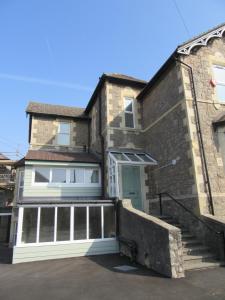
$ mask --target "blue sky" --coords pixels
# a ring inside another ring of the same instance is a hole
[[[186,40],[221,23],[225,22],[225,0],[219,0],[157,0],[94,0],[0,0],[0,104],[0,152],[15,152],[18,147],[21,155],[25,153],[27,148],[28,122],[24,111],[29,101],[33,100],[41,102],[85,107],[98,81],[99,76],[104,72],[110,72],[121,73],[147,80],[152,76],[177,46]],[[176,8],[176,3],[186,24],[186,29]]]

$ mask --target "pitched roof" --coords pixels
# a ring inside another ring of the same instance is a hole
[[[130,76],[122,74],[116,73],[104,73],[105,76],[109,78],[110,77],[117,79],[128,80],[136,82],[138,82],[142,83],[147,84],[147,81],[140,79]]]
[[[129,76],[121,74],[115,73],[103,73],[101,77],[100,76],[99,81],[91,97],[85,110],[86,115],[90,110],[93,104],[95,103],[96,97],[98,93],[102,87],[105,81],[108,81],[112,83],[125,84],[129,86],[135,86],[142,89],[147,85],[147,81],[139,79]]]
[[[148,92],[158,79],[171,65],[171,64],[175,62],[177,57],[180,55],[189,55],[194,47],[206,46],[209,40],[213,38],[221,38],[223,35],[225,31],[225,23],[223,23],[193,38],[187,41],[176,48],[175,50],[161,67],[149,81],[142,91],[138,94],[137,99],[140,99],[139,100],[148,93]]]
[[[40,150],[29,150],[25,157],[25,160],[44,161],[70,162],[89,163],[100,163],[100,160],[92,153],[82,152],[78,153],[74,152],[60,152]]]
[[[176,50],[177,52],[178,53],[186,55],[189,55],[191,51],[194,47],[201,46],[207,46],[209,40],[213,38],[221,38],[223,35],[225,31],[225,23],[222,23],[212,28],[207,31],[200,34],[190,39],[178,46]]]
[[[65,117],[80,118],[85,118],[87,117],[83,114],[84,112],[84,108],[74,107],[58,105],[54,105],[50,104],[35,102],[29,102],[28,107],[27,105],[26,112],[29,114],[38,114],[49,115]]]
[[[0,153],[0,160],[9,160],[9,158],[4,155],[5,154]]]

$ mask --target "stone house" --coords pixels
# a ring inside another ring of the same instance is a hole
[[[119,74],[103,74],[100,79],[85,109],[68,107],[31,102],[26,111],[30,118],[29,133],[29,151],[25,157],[18,165],[15,207],[11,238],[14,249],[13,262],[17,262],[106,253],[115,253],[119,251],[118,236],[120,241],[120,251],[127,252],[132,241],[137,246],[137,261],[168,276],[175,277],[183,277],[185,269],[214,266],[220,264],[217,259],[224,260],[224,243],[223,239],[225,210],[225,145],[224,141],[225,119],[225,25],[223,24],[179,46],[149,82]],[[118,199],[130,199],[133,207],[127,201],[121,201],[116,205]]]

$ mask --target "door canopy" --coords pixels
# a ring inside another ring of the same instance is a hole
[[[157,165],[157,161],[153,159],[150,155],[144,152],[136,152],[122,151],[124,152],[116,151],[111,151],[110,150],[109,155],[112,159],[114,162],[122,164],[139,165]]]

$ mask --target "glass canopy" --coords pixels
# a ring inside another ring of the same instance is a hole
[[[140,153],[126,152],[122,152],[113,151],[109,152],[110,157],[116,162],[120,163],[129,164],[148,165],[156,165],[157,163],[149,154],[141,152]]]

